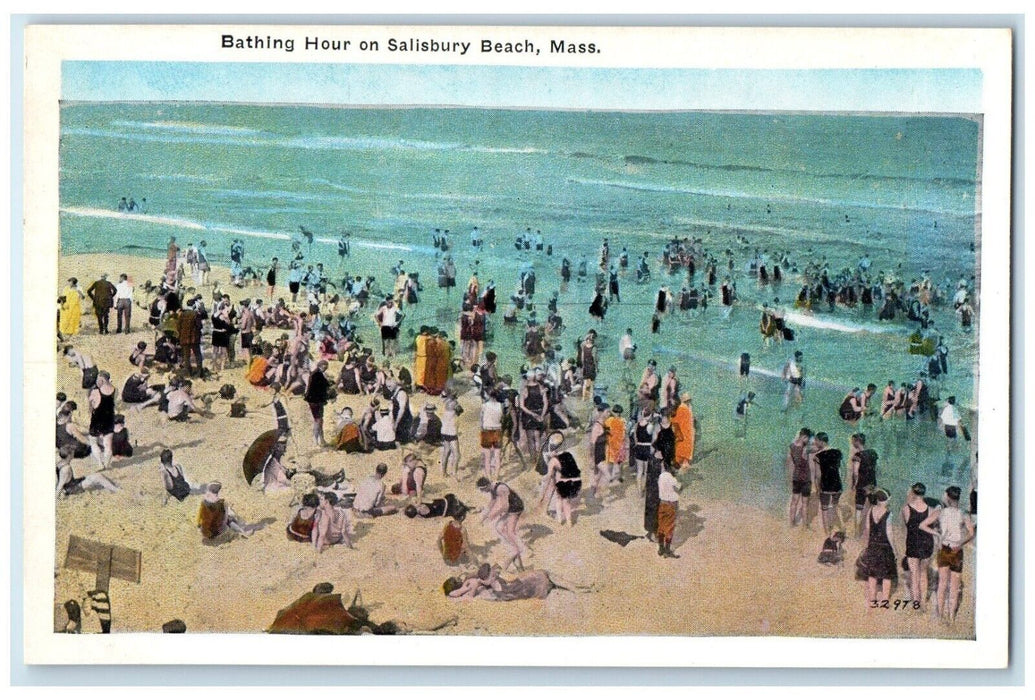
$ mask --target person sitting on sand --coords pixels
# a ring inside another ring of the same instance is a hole
[[[320,501],[316,511],[314,527],[312,533],[312,541],[317,552],[323,552],[327,547],[338,544],[343,544],[350,549],[354,549],[351,539],[353,528],[348,509],[341,506],[335,492],[320,491],[318,495]]]
[[[81,459],[90,455],[92,451],[89,442],[89,438],[85,431],[74,422],[73,415],[78,406],[75,401],[64,401],[56,419],[56,445],[58,449],[68,446],[72,453],[73,458]]]
[[[463,524],[467,512],[466,507],[454,513],[452,518],[447,523],[439,537],[437,544],[444,561],[448,566],[457,566],[469,559],[469,539]]]
[[[432,447],[441,447],[443,439],[443,423],[436,413],[436,408],[434,404],[427,403],[424,407],[418,414],[416,426],[413,433],[413,442],[425,444]]]
[[[199,495],[207,492],[207,484],[196,485],[188,480],[182,467],[179,463],[173,461],[174,455],[172,450],[165,449],[161,452],[159,465],[161,472],[162,480],[166,495],[162,505],[167,505],[170,496],[181,502],[189,495]]]
[[[208,484],[199,508],[197,519],[197,524],[204,540],[212,540],[221,536],[229,529],[246,538],[262,527],[260,524],[250,525],[243,523],[232,509],[220,495],[222,485],[219,481]]]
[[[59,449],[59,457],[56,463],[56,473],[57,479],[56,498],[66,497],[83,493],[88,490],[104,490],[115,493],[121,490],[112,481],[102,474],[98,473],[76,478],[70,463],[74,453],[74,449],[66,445]]]
[[[182,384],[167,395],[168,405],[166,413],[168,421],[188,422],[190,412],[201,414],[202,412],[196,405],[192,396],[192,382],[189,380],[184,380]]]
[[[353,418],[353,412],[351,408],[345,407],[337,414],[338,420],[337,426],[338,432],[333,442],[335,449],[351,454],[356,453],[366,453],[372,451],[367,448],[365,437],[360,427]]]
[[[393,505],[386,505],[384,501],[385,491],[383,480],[388,471],[388,466],[384,463],[379,463],[375,469],[375,473],[362,481],[357,489],[353,507],[358,513],[372,517],[378,517],[398,513],[398,508]]]
[[[311,543],[313,541],[317,511],[320,505],[319,496],[314,492],[303,494],[301,506],[296,511],[290,522],[286,525],[286,534],[289,540],[297,542]]]
[[[247,370],[246,377],[249,383],[255,386],[264,386],[268,384],[267,375],[270,368],[269,359],[271,354],[271,350],[267,348],[260,354],[253,355]]]
[[[112,440],[112,453],[113,457],[132,457],[134,452],[133,447],[130,442],[129,434],[125,424],[125,416],[121,414],[117,414],[114,418],[114,430]]]
[[[386,408],[382,408],[378,410],[378,415],[372,426],[375,439],[374,444],[374,448],[378,450],[392,450],[397,447],[395,426],[395,422],[392,418],[390,409]]]
[[[63,349],[63,354],[72,366],[78,367],[82,373],[82,388],[89,390],[95,386],[99,370],[93,362],[92,358],[88,355],[77,350],[70,345],[66,345]]]
[[[133,411],[139,411],[146,407],[157,404],[161,401],[164,387],[153,387],[149,386],[150,373],[146,368],[142,368],[128,377],[123,387],[121,398],[123,403],[134,404]]]
[[[267,493],[291,489],[291,477],[294,473],[286,470],[281,461],[284,451],[284,443],[278,442],[272,448],[263,466],[263,492]]]
[[[391,491],[395,495],[401,495],[406,497],[415,496],[418,502],[422,501],[424,486],[427,476],[427,468],[423,460],[415,453],[410,452],[404,456],[402,463],[402,471],[399,482],[393,485]]]
[[[139,341],[129,357],[129,361],[133,366],[137,367],[138,371],[142,371],[146,367],[150,367],[155,357],[147,352],[147,343],[144,341]]]

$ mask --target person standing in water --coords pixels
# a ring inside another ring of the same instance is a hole
[[[266,275],[267,287],[267,293],[269,301],[272,302],[276,286],[277,274],[279,267],[279,261],[277,257],[273,257]]]
[[[828,536],[833,528],[835,519],[840,527],[839,499],[843,491],[843,484],[840,473],[842,460],[842,454],[840,450],[829,447],[827,433],[820,432],[815,435],[814,440],[815,450],[810,457],[812,474],[818,475],[818,487],[822,520],[825,532]]]
[[[786,412],[792,399],[798,404],[803,403],[803,389],[805,378],[804,368],[802,363],[803,355],[802,351],[795,351],[793,358],[789,359],[783,368],[781,376],[786,385],[782,410]]]

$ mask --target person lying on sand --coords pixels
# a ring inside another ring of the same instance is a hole
[[[567,584],[561,585],[552,579],[548,572],[541,570],[531,570],[520,573],[510,580],[500,578],[500,567],[482,564],[476,573],[463,578],[451,577],[444,582],[443,591],[447,597],[465,599],[475,598],[502,602],[531,599],[546,599],[552,590],[557,589],[575,592],[593,592],[592,587]]]

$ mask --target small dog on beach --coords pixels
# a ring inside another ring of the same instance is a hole
[[[844,550],[843,546],[846,536],[844,531],[838,531],[833,533],[830,537],[826,538],[817,559],[818,563],[833,566],[835,565],[844,567]]]

